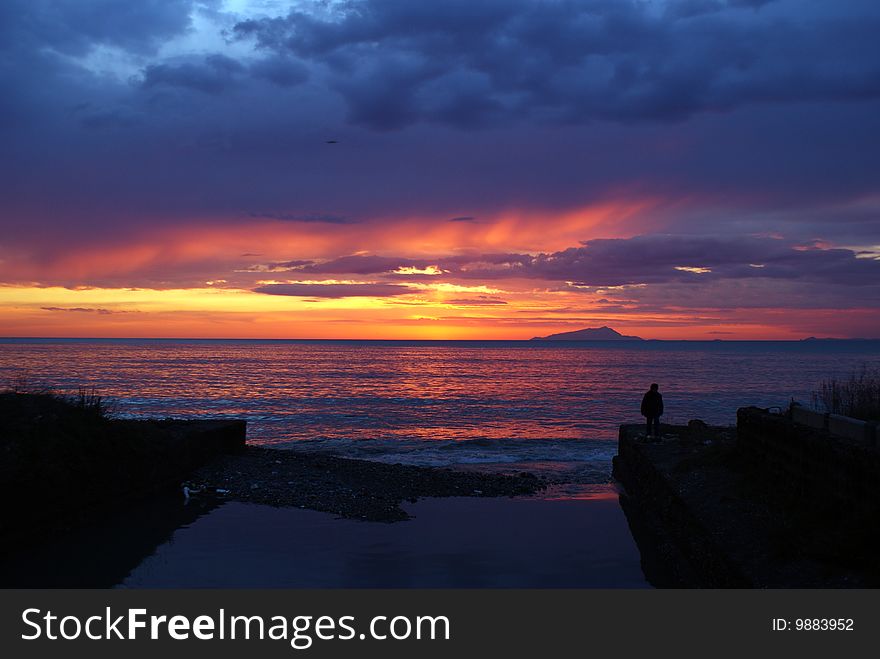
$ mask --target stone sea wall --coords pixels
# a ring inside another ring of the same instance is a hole
[[[775,414],[753,407],[739,409],[737,415],[737,449],[757,473],[772,481],[779,496],[798,499],[805,506],[814,506],[822,510],[847,514],[869,514],[880,508],[880,453],[878,449],[876,425],[835,415],[817,413],[794,405],[788,414]]]
[[[880,586],[880,455],[874,426],[796,408],[784,414],[748,406],[737,411],[737,429],[712,428],[695,422],[685,426],[663,426],[663,442],[645,442],[643,429],[636,425],[621,425],[618,453],[614,460],[614,475],[624,489],[620,499],[642,556],[643,567],[651,583],[660,587],[851,588]]]

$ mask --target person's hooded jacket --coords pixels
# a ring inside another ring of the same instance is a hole
[[[641,405],[641,414],[646,417],[651,418],[661,416],[663,413],[663,398],[659,391],[649,390],[644,396]]]

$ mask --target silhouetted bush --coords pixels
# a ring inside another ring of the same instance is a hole
[[[103,396],[99,394],[95,388],[80,387],[75,395],[66,399],[84,414],[94,417],[101,418],[108,418],[111,416],[112,406]]]
[[[0,395],[14,394],[31,396],[54,400],[59,406],[68,406],[82,415],[89,418],[102,419],[111,418],[116,408],[115,402],[109,400],[99,393],[95,387],[80,386],[74,394],[63,394],[44,386],[38,385],[31,381],[26,374],[20,374],[10,379],[6,387],[0,390]]]
[[[158,492],[173,492],[192,469],[219,453],[227,451],[232,443],[244,445],[244,428],[219,436],[211,434],[210,422],[116,418],[108,417],[105,399],[92,390],[83,389],[73,395],[0,391],[0,500],[8,503],[0,517],[0,558],[10,534],[41,528],[66,528],[88,519],[103,510],[120,509],[132,501],[144,498]]]
[[[829,378],[821,382],[818,389],[813,392],[813,403],[816,408],[835,414],[839,414],[867,421],[880,421],[880,370],[870,369],[864,364],[860,369],[853,372],[848,379]]]

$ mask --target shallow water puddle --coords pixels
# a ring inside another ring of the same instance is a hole
[[[640,568],[640,557],[612,486],[592,486],[570,491],[558,490],[543,498],[458,498],[424,499],[406,507],[413,519],[391,524],[353,521],[320,512],[229,502],[180,529],[122,581],[121,587],[622,587],[649,587]]]

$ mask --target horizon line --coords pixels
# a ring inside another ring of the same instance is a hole
[[[484,342],[508,343],[512,342],[535,343],[592,343],[623,344],[649,342],[720,342],[740,343],[755,342],[798,343],[810,341],[880,341],[880,337],[817,337],[811,336],[798,339],[737,339],[729,338],[693,339],[657,339],[651,338],[617,339],[542,339],[538,337],[527,339],[433,339],[415,338],[409,339],[393,338],[353,338],[255,337],[90,337],[65,336],[61,337],[45,336],[0,336],[0,342],[9,341],[25,341],[29,340],[50,341],[54,340],[65,341],[216,341],[287,341],[332,342],[353,341],[376,342],[459,342],[463,343]]]

